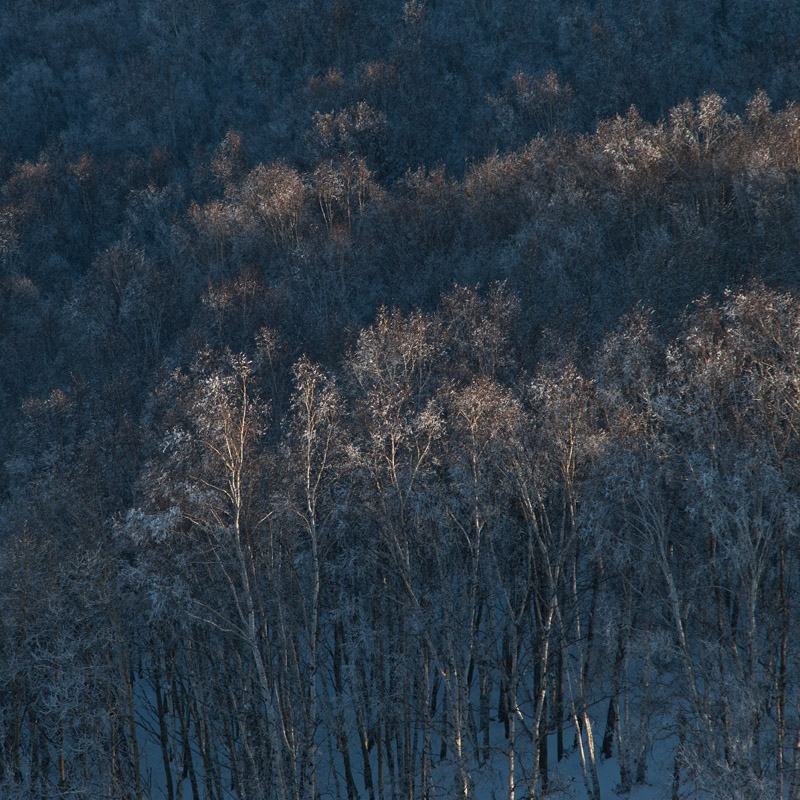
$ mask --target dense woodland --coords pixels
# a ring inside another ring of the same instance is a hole
[[[778,0],[143,0],[4,0],[0,13],[0,797],[101,800],[445,800],[455,798],[601,797],[597,764],[615,758],[621,794],[648,781],[655,751],[669,759],[670,798],[800,798],[800,4]],[[582,786],[564,787],[556,763],[578,753]]]

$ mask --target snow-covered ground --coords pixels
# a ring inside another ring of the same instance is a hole
[[[674,758],[673,752],[674,742],[656,742],[648,759],[645,783],[633,786],[628,794],[620,792],[620,773],[617,758],[603,759],[600,755],[600,737],[596,735],[595,749],[598,756],[597,769],[601,800],[670,800],[672,793]],[[552,734],[548,743],[549,788],[546,797],[553,800],[592,800],[584,782],[578,748],[569,750],[565,758],[559,763],[556,759],[556,735]],[[482,782],[476,788],[475,800],[508,800],[507,775],[496,775],[489,781],[484,780],[490,775],[487,771]],[[565,745],[570,748],[573,744],[573,731],[565,730]],[[524,786],[520,786],[516,793],[516,800],[524,800],[526,796]],[[680,796],[685,796],[685,785]]]
[[[604,759],[600,754],[606,704],[599,704],[590,715],[594,728],[600,800],[671,800],[673,793],[674,749],[676,742],[673,737],[655,740],[648,757],[645,783],[634,785],[628,794],[620,790],[620,772],[617,758]],[[138,707],[140,759],[145,792],[148,800],[161,800],[168,797],[162,751],[160,745],[153,687],[139,682],[136,703]],[[593,800],[584,780],[579,749],[575,745],[575,732],[569,725],[565,725],[562,738],[568,754],[558,763],[556,734],[551,734],[548,743],[548,790],[544,797],[553,800]],[[481,767],[470,770],[474,779],[474,800],[508,800],[508,752],[502,725],[492,724],[491,729],[491,758]],[[320,749],[319,786],[322,800],[336,800],[346,795],[343,764],[336,749],[325,746]],[[442,761],[433,759],[435,800],[449,800],[457,794],[455,764],[447,757]],[[170,731],[174,796],[176,800],[192,800],[192,789],[188,777],[183,773],[179,747],[174,732]],[[516,800],[526,800],[526,769],[529,758],[521,736],[518,743]],[[360,770],[353,770],[359,798],[369,798]],[[682,774],[679,797],[701,796],[691,792]],[[195,753],[195,766],[202,775],[202,765],[199,753]],[[373,777],[377,771],[374,748],[371,753]],[[222,776],[226,792],[230,787],[230,777]],[[320,731],[320,739],[325,740],[324,725]],[[357,752],[357,742],[354,738],[353,752]],[[201,796],[204,783],[199,779]]]
[[[621,797],[630,800],[669,800],[672,795],[672,752],[666,747],[661,747],[657,745],[653,756],[649,759],[646,783],[634,786],[629,794],[619,793],[620,774],[616,758],[598,760],[597,768],[602,800],[616,800]],[[555,800],[588,800],[589,796],[585,787],[581,771],[579,753],[575,751],[570,753],[560,764],[551,766],[551,796]],[[506,796],[502,793],[489,794],[475,800],[499,800]]]

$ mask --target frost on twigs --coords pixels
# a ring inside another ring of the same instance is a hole
[[[119,535],[124,535],[135,545],[145,544],[149,542],[161,543],[167,540],[175,531],[182,519],[182,514],[177,507],[173,506],[163,512],[148,513],[140,509],[131,509],[115,532]]]

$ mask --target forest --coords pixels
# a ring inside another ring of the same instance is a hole
[[[589,800],[800,800],[800,4],[775,0],[3,0],[0,16],[0,795],[11,800]]]

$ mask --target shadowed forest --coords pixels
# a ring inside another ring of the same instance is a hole
[[[0,8],[0,796],[9,800],[519,800],[610,797],[598,781],[598,765],[615,760],[620,796],[646,787],[657,760],[671,800],[800,800],[800,7],[783,0],[193,0],[5,0]],[[568,757],[580,762],[580,785],[566,785],[557,764]]]

